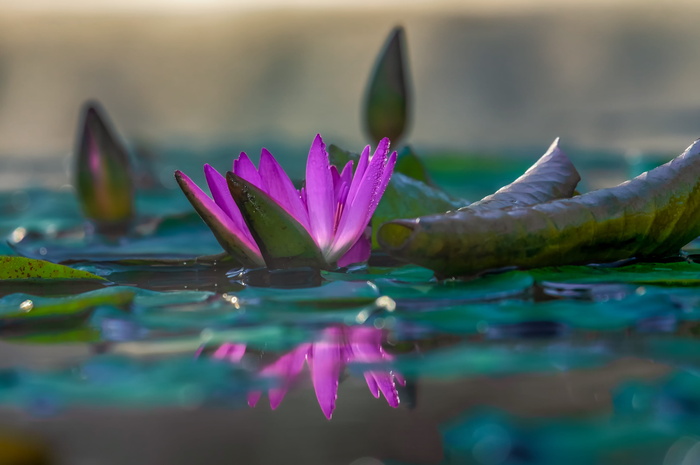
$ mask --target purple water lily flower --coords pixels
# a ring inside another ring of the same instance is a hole
[[[275,409],[279,406],[287,392],[303,369],[305,361],[309,365],[314,388],[321,410],[329,420],[335,408],[340,376],[348,363],[364,363],[368,364],[391,360],[393,358],[383,350],[381,343],[383,331],[369,327],[330,327],[323,331],[321,338],[317,342],[301,344],[260,371],[260,376],[277,378],[280,384],[276,387],[269,390],[268,394],[271,408]],[[406,382],[401,375],[392,371],[376,370],[364,371],[364,376],[371,393],[377,399],[382,393],[391,407],[398,407],[400,401],[395,381],[404,386]],[[240,361],[245,351],[244,344],[222,344],[214,353],[213,357],[236,363]],[[255,406],[263,394],[259,390],[249,393],[248,402],[250,406]]]
[[[353,161],[348,162],[340,171],[331,164],[322,137],[318,134],[312,143],[307,159],[305,187],[297,190],[288,176],[268,150],[262,149],[259,165],[257,169],[246,154],[242,153],[233,163],[233,169],[225,177],[208,164],[203,166],[211,198],[182,172],[176,170],[175,177],[182,190],[225,250],[248,267],[279,267],[279,262],[271,263],[269,248],[261,242],[267,237],[260,228],[271,227],[263,221],[259,222],[243,213],[251,200],[249,187],[245,192],[234,189],[242,180],[256,189],[258,194],[270,199],[283,210],[285,218],[289,217],[295,229],[306,232],[314,242],[317,259],[315,264],[321,268],[331,268],[366,261],[369,257],[371,246],[366,230],[370,220],[389,182],[396,160],[396,151],[389,155],[389,139],[382,139],[370,159],[370,146],[364,148],[353,174]],[[299,262],[292,259],[284,263],[289,266],[297,266]]]

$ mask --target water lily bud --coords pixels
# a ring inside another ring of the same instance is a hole
[[[109,123],[104,112],[96,102],[87,102],[83,108],[76,147],[75,181],[79,203],[85,216],[94,226],[97,232],[112,236],[126,234],[134,215],[134,191],[128,154]]]
[[[408,123],[408,113],[410,105],[410,98],[407,81],[408,77],[406,69],[404,29],[400,26],[393,29],[385,46],[379,56],[369,82],[365,103],[364,116],[366,129],[373,142],[379,142],[384,136],[395,142],[404,134]]]

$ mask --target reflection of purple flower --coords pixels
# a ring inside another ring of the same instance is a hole
[[[261,376],[278,378],[280,385],[269,390],[270,407],[276,409],[283,399],[287,391],[301,372],[306,360],[309,365],[313,384],[319,404],[325,416],[330,419],[335,408],[339,379],[347,363],[374,363],[391,360],[391,356],[384,351],[381,345],[382,331],[374,328],[364,327],[333,327],[325,329],[319,341],[301,344],[261,370]],[[377,399],[382,393],[390,406],[396,408],[399,404],[399,398],[395,383],[405,384],[404,379],[396,372],[378,370],[369,370],[364,372],[365,379],[372,394]],[[224,344],[214,353],[214,357],[234,362],[241,361],[246,346],[239,344]],[[251,406],[257,405],[262,393],[257,391],[249,394],[248,401]]]
[[[280,206],[309,233],[319,250],[325,262],[324,267],[342,266],[367,260],[370,253],[370,244],[364,232],[382,196],[391,176],[396,160],[396,153],[389,154],[389,139],[381,140],[370,161],[370,146],[365,147],[353,176],[353,161],[348,162],[341,171],[329,163],[328,154],[321,136],[317,135],[311,146],[307,161],[305,187],[297,191],[286,173],[266,149],[262,150],[258,169],[243,152],[234,162],[232,172],[261,190]],[[209,165],[205,165],[204,170],[212,198],[208,196],[184,173],[177,171],[175,175],[180,187],[203,219],[212,230],[223,248],[249,266],[265,266],[264,259],[251,231],[229,190],[226,178]]]

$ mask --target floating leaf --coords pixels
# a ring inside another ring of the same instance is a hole
[[[394,173],[374,214],[371,222],[373,226],[373,247],[378,246],[377,239],[377,230],[379,225],[398,218],[405,218],[440,213],[458,208],[465,204],[463,200],[453,198],[438,188],[433,188],[422,182],[400,173]]]
[[[578,173],[568,158],[559,148],[557,138],[548,151],[520,177],[510,184],[478,202],[465,206],[463,201],[456,200],[439,190],[428,186],[419,181],[402,176],[395,173],[373,218],[372,224],[378,226],[395,219],[423,216],[438,213],[442,213],[459,208],[459,212],[472,212],[536,204],[554,199],[571,197],[580,178]],[[374,240],[376,245],[378,228],[374,227],[373,232]],[[454,213],[454,215],[463,215],[467,213]]]
[[[528,271],[538,282],[547,283],[580,283],[584,284],[597,283],[626,283],[640,285],[673,286],[700,286],[700,264],[684,262],[676,262],[674,263],[641,263],[618,267],[576,266],[571,265],[555,267],[544,267]]]
[[[249,300],[256,299],[261,305],[271,301],[278,308],[282,310],[286,307],[279,304],[302,306],[311,306],[315,308],[332,307],[338,308],[364,305],[374,302],[380,295],[377,286],[369,282],[346,282],[338,281],[318,287],[305,289],[272,289],[250,288],[239,294],[241,298]]]
[[[635,256],[643,259],[666,256],[678,252],[681,247],[700,234],[700,141],[696,141],[681,155],[667,164],[639,176],[616,187],[592,192],[569,199],[562,199],[527,207],[481,211],[467,211],[392,222],[382,226],[378,234],[380,244],[392,254],[434,270],[441,276],[472,275],[487,270],[513,266],[528,268],[543,266],[598,262],[611,262]]]
[[[460,211],[469,211],[473,212],[533,205],[557,199],[569,198],[573,196],[577,185],[580,180],[579,174],[567,156],[559,149],[559,139],[557,138],[551,145],[545,154],[520,177],[510,184],[501,188],[495,193],[486,197],[479,201],[460,209]]]
[[[271,269],[309,266],[319,268],[325,268],[329,266],[323,258],[317,245],[306,229],[267,194],[249,182],[230,171],[226,176],[231,194],[236,202],[254,238],[260,249],[266,265]]]
[[[38,280],[51,279],[74,280],[98,280],[105,281],[105,279],[97,275],[65,266],[56,264],[43,260],[12,256],[0,256],[0,280]]]
[[[532,276],[525,272],[514,271],[514,272],[489,275],[469,282],[453,281],[430,283],[395,283],[387,279],[376,278],[376,283],[382,293],[392,298],[403,308],[432,308],[469,302],[510,298],[528,293],[534,283]]]
[[[369,82],[365,103],[364,116],[365,127],[373,142],[377,142],[386,136],[396,144],[407,128],[410,99],[407,80],[406,60],[404,54],[405,33],[402,27],[396,27],[392,31],[384,48],[380,54]]]
[[[14,294],[6,296],[0,299],[0,327],[15,327],[28,324],[46,323],[54,325],[68,318],[81,318],[86,315],[97,306],[108,305],[118,307],[123,307],[128,305],[133,301],[135,294],[134,290],[122,287],[111,287],[72,296],[62,297],[40,297],[24,294]]]
[[[87,102],[83,110],[81,132],[79,133],[76,152],[75,179],[78,197],[83,213],[95,226],[98,231],[110,235],[120,235],[126,232],[134,216],[134,194],[131,170],[128,154],[108,122],[104,112],[96,102]]]

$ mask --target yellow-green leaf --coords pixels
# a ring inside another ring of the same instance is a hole
[[[105,281],[105,279],[94,274],[62,265],[55,264],[47,261],[15,256],[0,256],[0,280],[34,280],[51,279],[74,280],[98,280]]]

